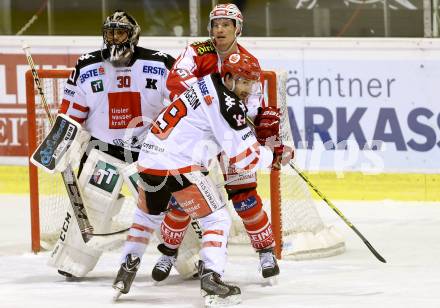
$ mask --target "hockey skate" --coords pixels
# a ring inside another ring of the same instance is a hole
[[[267,278],[270,284],[275,284],[276,282],[276,276],[279,275],[279,269],[276,258],[273,251],[273,248],[269,248],[261,250],[258,251],[260,260],[260,264],[263,278]]]
[[[159,244],[157,248],[163,254],[156,263],[152,271],[152,278],[157,282],[163,281],[168,277],[172,268],[176,261],[177,255],[177,249],[172,249],[167,247],[163,244]]]
[[[219,274],[213,271],[204,268],[204,262],[199,260],[199,273],[201,284],[201,293],[204,299],[204,307],[211,307],[228,306],[237,304],[241,303],[241,289],[237,286],[227,284],[222,281]]]
[[[116,292],[113,298],[115,301],[119,298],[121,294],[127,294],[129,291],[132,283],[135,277],[140,264],[140,258],[131,254],[128,254],[124,263],[122,263],[117,275],[114,281],[113,286]]]

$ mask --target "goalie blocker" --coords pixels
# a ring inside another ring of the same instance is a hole
[[[80,123],[63,114],[59,114],[56,119],[55,122],[46,138],[42,141],[31,157],[31,162],[39,168],[49,173],[62,172],[67,168],[69,164],[77,161],[85,151],[85,147],[90,139],[90,134],[82,128]]]

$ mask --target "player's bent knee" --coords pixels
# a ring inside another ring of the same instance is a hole
[[[205,233],[208,230],[215,230],[219,229],[223,231],[227,239],[232,222],[230,215],[226,208],[222,208],[208,216],[198,219]]]

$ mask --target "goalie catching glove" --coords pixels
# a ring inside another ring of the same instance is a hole
[[[287,165],[294,156],[294,150],[290,147],[281,143],[279,134],[280,128],[280,113],[279,108],[269,107],[264,108],[260,107],[254,121],[255,127],[255,131],[257,140],[260,144],[268,147],[272,150],[274,157],[272,167],[276,169],[280,169],[281,165]]]

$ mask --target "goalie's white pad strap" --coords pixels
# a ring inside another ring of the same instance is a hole
[[[134,200],[138,200],[138,194],[139,196],[138,189],[138,181],[140,178],[137,168],[137,162],[135,162],[131,164],[124,167],[119,170],[121,175],[123,176],[125,184],[126,184],[132,194]]]
[[[179,250],[176,261],[174,266],[180,275],[185,279],[190,278],[198,272],[199,252],[201,248],[201,237],[202,231],[199,224],[194,220],[188,228],[186,232],[182,243],[179,248]],[[198,231],[200,233],[200,239],[199,236]],[[197,231],[196,233],[195,227]]]
[[[84,152],[87,144],[90,138],[90,134],[82,128],[81,124],[63,114],[59,114],[56,119],[49,133],[35,151],[31,157],[31,162],[38,167],[49,173],[63,172],[72,161],[78,161]]]

